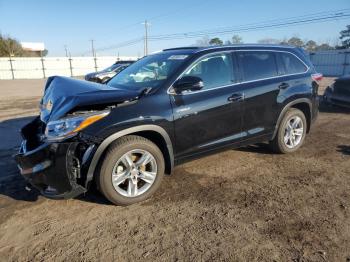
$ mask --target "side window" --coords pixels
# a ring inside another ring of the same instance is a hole
[[[270,52],[260,51],[248,51],[246,52],[237,52],[238,62],[241,68],[243,76],[243,81],[250,81],[255,80],[277,76],[277,68],[274,53]]]
[[[307,69],[307,68],[298,58],[293,55],[289,53],[281,53],[281,59],[283,62],[286,72],[286,74],[291,74],[302,73],[306,71]]]
[[[208,89],[221,86],[232,84],[235,80],[233,76],[233,69],[231,57],[231,53],[222,53],[220,54],[216,54],[204,57],[198,61],[185,71],[184,76],[195,76],[200,77],[203,81],[204,85],[204,89]]]
[[[278,70],[278,74],[279,76],[287,74],[285,68],[285,66],[280,53],[278,52],[275,53],[275,54],[277,65]]]

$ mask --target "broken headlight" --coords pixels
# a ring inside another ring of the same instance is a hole
[[[64,118],[54,121],[50,121],[47,125],[45,131],[45,136],[47,141],[60,141],[74,136],[81,130],[101,119],[107,116],[111,112],[109,111],[100,112],[91,114],[86,114]]]

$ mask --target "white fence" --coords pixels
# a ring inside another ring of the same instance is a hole
[[[110,57],[70,57],[72,58],[65,57],[46,57],[42,58],[38,57],[16,57],[6,58],[4,57],[0,58],[0,79],[34,79],[45,78],[53,75],[72,76],[81,76],[91,72],[97,71],[105,68],[120,60],[136,60],[136,57]]]

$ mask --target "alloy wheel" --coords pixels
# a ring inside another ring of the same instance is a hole
[[[134,149],[124,154],[116,163],[113,169],[112,174],[112,183],[115,190],[120,194],[126,197],[136,197],[144,193],[151,187],[155,180],[157,173],[157,164],[155,159],[153,155],[149,152],[145,150],[139,149]]]
[[[291,149],[294,148],[299,145],[301,141],[304,134],[304,128],[302,119],[298,116],[292,116],[287,122],[285,127],[284,138],[284,142],[287,147]]]

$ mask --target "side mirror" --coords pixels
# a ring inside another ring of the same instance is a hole
[[[176,81],[173,85],[174,92],[178,94],[183,92],[184,91],[196,91],[202,89],[204,86],[203,80],[201,78],[194,76],[184,76]]]

